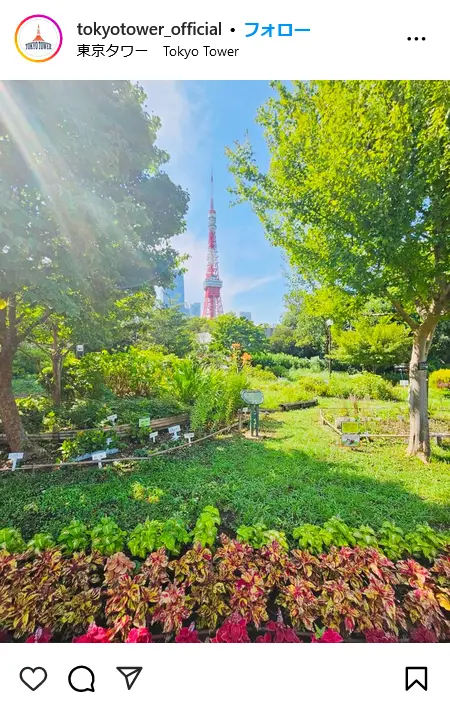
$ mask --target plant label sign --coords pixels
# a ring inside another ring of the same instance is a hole
[[[192,440],[194,437],[194,433],[186,433],[185,435],[184,433],[184,438],[188,440],[189,445],[191,444]]]
[[[18,461],[23,459],[24,455],[24,453],[9,453],[8,458],[8,459],[12,461],[12,470],[15,470]]]
[[[345,421],[347,422],[342,422],[341,429],[343,434],[357,434],[358,432],[358,424],[359,423],[355,422]]]
[[[92,460],[97,461],[99,466],[97,467],[102,468],[102,460],[106,458],[107,457],[107,453],[103,451],[99,451],[92,454]]]
[[[112,437],[111,439],[110,437],[106,439],[106,443],[108,447],[109,447],[109,446],[112,442]]]
[[[76,351],[80,353],[83,353],[84,351],[84,344],[77,344],[76,347]]]
[[[399,385],[402,387],[408,387],[409,385],[409,380],[400,380]]]
[[[262,391],[258,390],[243,390],[240,395],[244,402],[250,405],[259,405],[263,402],[264,398]]]
[[[149,434],[149,439],[151,439],[154,444],[156,440],[156,438],[158,435],[158,431],[155,431]]]
[[[341,441],[343,445],[351,447],[359,444],[360,442],[360,435],[351,433],[353,434],[343,434],[341,437]]]
[[[115,421],[117,420],[117,414],[115,414],[108,416],[106,419],[112,423],[112,425],[115,425]]]
[[[174,441],[179,439],[179,434],[181,430],[181,429],[180,425],[176,425],[168,428],[168,432],[172,435],[172,440]]]
[[[143,418],[139,418],[139,428],[148,427],[150,427],[150,417],[141,417]]]

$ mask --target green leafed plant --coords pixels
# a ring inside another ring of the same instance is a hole
[[[324,527],[330,534],[332,539],[332,544],[338,547],[342,547],[349,546],[353,547],[356,543],[356,541],[352,530],[344,521],[335,516],[325,522]]]
[[[12,553],[19,553],[25,549],[25,544],[22,537],[20,531],[12,528],[5,528],[0,530],[0,549]]]
[[[429,560],[436,558],[443,548],[447,541],[445,535],[438,533],[427,524],[423,524],[416,527],[415,531],[409,533],[405,536],[405,540],[408,552],[417,557],[424,557]]]
[[[147,519],[144,523],[138,524],[131,532],[127,544],[129,549],[133,556],[144,558],[150,553],[157,549],[158,541],[162,531],[163,525],[162,521],[153,520],[151,521]]]
[[[58,537],[58,541],[63,547],[66,552],[73,552],[84,551],[88,548],[90,540],[89,532],[86,526],[80,521],[74,518],[70,524],[62,529]]]
[[[253,547],[258,548],[262,547],[271,543],[274,541],[278,542],[283,548],[288,549],[288,545],[285,533],[282,531],[272,530],[268,530],[265,524],[258,523],[252,526],[243,525],[238,528],[237,533],[237,538],[239,541],[247,543]]]
[[[388,521],[383,522],[378,534],[378,538],[379,546],[387,557],[394,560],[400,559],[407,549],[403,531],[394,522]]]
[[[33,537],[28,543],[28,548],[33,549],[37,554],[44,551],[55,546],[55,541],[52,535],[48,533],[36,533]]]
[[[120,529],[113,519],[104,516],[97,525],[92,529],[91,534],[92,548],[100,553],[100,554],[108,556],[121,551],[123,549],[126,532]]]
[[[201,513],[196,523],[193,533],[193,543],[200,543],[203,547],[210,546],[212,547],[217,537],[218,529],[218,525],[220,525],[220,515],[218,509],[212,506],[206,506]]]
[[[302,549],[310,552],[316,555],[320,554],[326,550],[331,545],[333,538],[331,533],[322,527],[314,524],[304,524],[294,529],[293,534],[294,539],[298,541],[298,546]]]

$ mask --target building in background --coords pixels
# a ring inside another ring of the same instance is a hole
[[[246,311],[242,311],[240,312],[239,313],[239,317],[244,318],[250,321],[252,320],[252,317],[251,312]]]
[[[275,330],[276,326],[274,325],[270,325],[266,327],[264,331],[267,338],[271,338]]]
[[[176,276],[174,282],[174,287],[172,288],[163,289],[162,296],[162,302],[164,306],[168,307],[173,306],[177,306],[184,309],[186,307],[185,300],[184,277],[183,273],[179,272]]]
[[[201,315],[201,306],[200,302],[194,302],[190,304],[189,313],[190,311],[190,317],[200,317]]]

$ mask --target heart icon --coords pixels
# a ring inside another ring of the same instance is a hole
[[[46,681],[47,677],[47,673],[45,669],[41,667],[32,668],[28,667],[24,667],[20,672],[20,679],[30,690],[35,691]]]

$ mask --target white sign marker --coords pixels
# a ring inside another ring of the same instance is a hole
[[[107,446],[109,447],[109,446],[112,442],[112,438],[107,438],[106,441]]]
[[[189,445],[191,444],[192,440],[193,437],[194,439],[194,433],[186,433],[185,435],[184,433],[184,438],[188,440]]]
[[[409,385],[409,380],[405,380],[403,379],[398,383],[403,387],[408,387]]]
[[[179,434],[181,430],[180,424],[175,426],[172,426],[168,428],[168,432],[173,435],[172,440],[174,441],[179,439]]]
[[[24,455],[24,453],[11,453],[8,455],[8,459],[12,460],[12,470],[16,470],[16,465],[18,461],[23,459]]]
[[[77,344],[76,347],[76,351],[80,353],[83,353],[84,351],[84,344]]]
[[[97,461],[98,463],[98,468],[102,468],[102,464],[101,460],[105,459],[107,456],[106,452],[102,451],[100,451],[92,454],[92,460]]]
[[[156,438],[158,435],[158,431],[155,431],[149,434],[149,439],[151,439],[154,444],[156,439]]]
[[[114,414],[107,417],[108,422],[109,420],[114,426],[117,419],[117,414]]]

